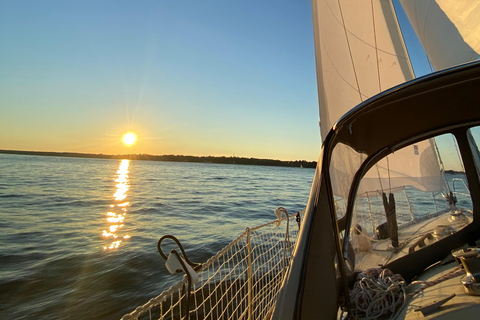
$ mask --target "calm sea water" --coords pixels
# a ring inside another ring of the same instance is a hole
[[[191,261],[204,262],[248,228],[274,220],[273,210],[279,206],[286,207],[291,213],[305,209],[314,173],[313,169],[138,161],[4,155],[0,154],[0,319],[118,319],[180,280],[181,275],[169,275],[155,246],[161,235],[172,234],[181,240]]]

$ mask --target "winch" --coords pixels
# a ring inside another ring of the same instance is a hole
[[[480,248],[466,248],[468,249],[463,249],[453,252],[452,254],[455,258],[461,262],[466,272],[466,274],[461,281],[465,288],[466,293],[472,295],[480,295]]]

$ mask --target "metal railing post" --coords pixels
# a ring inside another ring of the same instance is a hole
[[[253,318],[253,287],[252,266],[252,259],[251,254],[252,256],[251,241],[251,232],[249,228],[246,229],[247,235],[247,250],[248,254],[247,259],[247,264],[248,286],[248,320],[252,320]]]

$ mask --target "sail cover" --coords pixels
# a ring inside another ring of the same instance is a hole
[[[433,67],[436,71],[444,69],[460,64],[478,59],[480,54],[480,27],[478,22],[480,21],[480,2],[476,1],[440,0],[400,0],[403,7],[416,33],[422,44]]]
[[[338,118],[363,101],[385,90],[414,78],[413,72],[393,6],[390,0],[313,0],[313,8],[314,34],[320,118],[320,129],[323,140]],[[440,167],[435,157],[423,156],[411,158],[411,152],[401,150],[395,153],[395,160],[390,162],[388,167],[372,170],[365,176],[362,186],[369,187],[359,192],[383,189],[382,180],[388,179],[389,187],[393,188],[408,185],[427,191],[443,190]],[[331,168],[332,182],[335,195],[346,199],[349,183],[365,155],[358,154],[347,146],[338,146],[332,155]],[[417,149],[429,155],[435,154],[432,141],[424,141],[417,145]],[[421,168],[429,168],[429,179],[421,179]]]

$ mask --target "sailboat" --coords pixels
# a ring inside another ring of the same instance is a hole
[[[415,78],[392,1],[313,0],[314,27],[321,134],[324,140],[305,216],[290,266],[277,299],[272,319],[360,319],[475,318],[480,309],[480,253],[477,244],[480,239],[480,94],[480,62],[470,62],[478,59],[480,50],[480,3],[441,0],[422,1],[400,0],[401,4],[420,40],[435,72],[423,77]],[[445,170],[438,144],[446,138],[453,140],[468,185],[470,208],[461,208],[445,177]],[[421,213],[401,214],[400,204],[408,205],[408,201],[399,201],[399,193],[406,188],[428,193],[441,192],[447,201],[447,208]],[[372,211],[371,196],[378,198],[383,210]]]
[[[292,215],[284,208],[275,209],[277,220],[247,230],[208,261],[201,263],[190,262],[179,241],[170,234],[159,239],[158,249],[169,271],[184,274],[183,280],[122,318],[133,319],[360,319],[474,318],[480,311],[480,250],[477,246],[480,236],[480,61],[467,63],[478,58],[480,50],[480,5],[477,1],[429,0],[422,1],[400,0],[430,60],[434,73],[417,79],[414,74],[393,4],[390,0],[312,0],[322,148],[306,210]],[[461,177],[465,178],[463,195],[454,187],[458,177],[448,182],[445,175],[452,153],[445,155],[440,148],[447,138],[456,155]],[[166,239],[174,241],[181,251],[172,250],[168,256],[163,251],[161,242]],[[421,208],[415,208],[409,199],[412,195],[420,200]],[[438,205],[435,196],[441,194],[445,197],[444,205]],[[290,219],[297,222],[289,229]],[[433,198],[432,206],[426,199]]]

